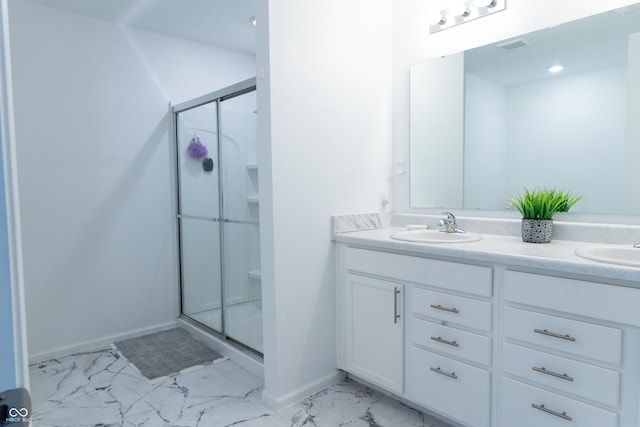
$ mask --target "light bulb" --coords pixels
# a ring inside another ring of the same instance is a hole
[[[554,65],[548,68],[549,73],[550,72],[553,73],[557,73],[563,70],[565,68],[561,65]]]
[[[449,8],[449,13],[454,16],[457,17],[465,17],[469,16],[471,12],[470,11],[464,3],[456,3]]]
[[[446,16],[442,13],[446,11],[441,11],[443,12],[434,12],[430,14],[429,18],[429,22],[433,25],[437,25],[441,26],[445,24],[446,24],[447,20]]]
[[[477,7],[481,7],[492,8],[496,6],[497,2],[497,0],[475,0],[474,3],[476,6]]]

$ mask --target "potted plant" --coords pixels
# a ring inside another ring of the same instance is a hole
[[[510,201],[511,205],[515,207],[523,216],[522,223],[522,238],[524,242],[539,243],[547,243],[551,241],[552,234],[553,216],[556,212],[567,212],[583,197],[569,192],[547,188],[537,189],[530,191],[525,188],[523,193]]]

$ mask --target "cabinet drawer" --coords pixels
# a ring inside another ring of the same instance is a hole
[[[620,376],[618,372],[603,368],[511,344],[505,343],[503,348],[504,360],[503,364],[505,372],[564,391],[614,407],[618,405],[619,400]]]
[[[621,360],[622,340],[622,330],[590,323],[572,320],[513,308],[505,308],[504,315],[504,336],[515,339],[557,350],[602,361],[607,363],[620,364]]]
[[[487,366],[491,365],[491,338],[481,335],[465,331],[424,320],[416,318],[411,318],[413,343],[417,344],[448,354],[456,356]]]
[[[500,425],[505,426],[532,427],[565,427],[569,426],[590,427],[617,427],[617,414],[591,405],[550,392],[507,378],[503,378],[503,391],[502,420]]]
[[[411,295],[412,314],[416,314],[456,324],[489,332],[492,327],[492,308],[491,303],[427,290],[418,288],[412,288]]]
[[[616,322],[640,326],[640,289],[554,277],[513,271],[505,271],[504,296],[506,300],[539,307]]]
[[[474,427],[488,427],[490,423],[490,373],[483,369],[478,368],[440,356],[430,352],[412,347],[411,398],[420,403],[441,413]]]
[[[492,268],[403,255],[346,247],[346,268],[351,271],[357,271],[437,287],[488,297],[492,295]]]

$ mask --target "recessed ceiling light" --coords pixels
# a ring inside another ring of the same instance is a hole
[[[548,70],[549,72],[553,73],[557,73],[563,70],[564,68],[563,66],[559,65],[554,65],[548,68]]]
[[[256,18],[255,16],[251,16],[249,20],[253,26],[256,26]]]

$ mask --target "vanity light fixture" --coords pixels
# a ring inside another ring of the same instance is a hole
[[[430,20],[429,30],[431,34],[489,15],[506,9],[506,0],[455,0],[455,3],[447,9],[444,9],[433,15],[433,19]]]
[[[552,73],[557,73],[563,70],[565,68],[561,65],[553,65],[548,68],[548,71]]]

